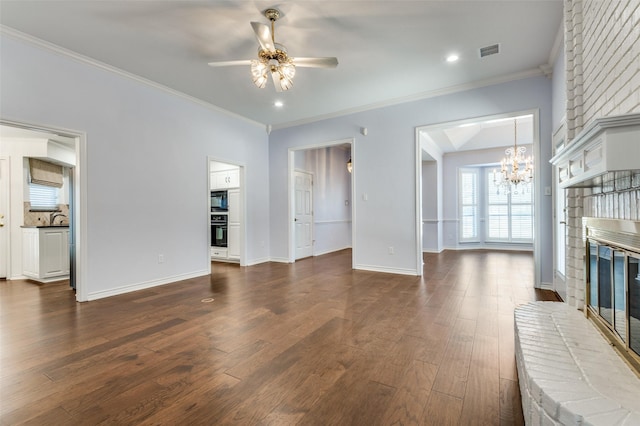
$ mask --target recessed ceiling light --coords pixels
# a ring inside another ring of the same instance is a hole
[[[456,62],[459,60],[459,56],[456,54],[450,54],[446,59],[447,62],[452,63]]]
[[[274,102],[274,106],[278,108],[279,108],[283,107],[284,103],[282,101],[278,100]]]

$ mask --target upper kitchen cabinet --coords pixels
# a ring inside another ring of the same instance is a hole
[[[238,188],[240,185],[239,172],[239,168],[224,170],[215,171],[211,171],[210,176],[210,189],[213,190],[223,189]]]

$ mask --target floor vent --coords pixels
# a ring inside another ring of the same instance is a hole
[[[500,52],[500,44],[496,44],[484,47],[483,47],[479,49],[480,58],[484,58],[484,57],[492,55],[497,54]]]

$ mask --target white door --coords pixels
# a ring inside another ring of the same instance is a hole
[[[312,187],[313,183],[311,174],[305,172],[295,171],[294,176],[295,182],[294,186],[295,192],[295,214],[294,218],[295,224],[295,258],[298,259],[311,256],[313,255],[313,224]]]
[[[7,237],[8,230],[7,221],[9,193],[9,162],[7,158],[0,158],[0,278],[6,278],[8,271],[9,254],[8,235]]]

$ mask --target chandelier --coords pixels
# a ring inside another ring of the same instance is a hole
[[[493,171],[494,184],[497,188],[498,193],[502,189],[505,194],[513,193],[518,194],[520,188],[524,187],[528,188],[528,184],[533,180],[533,156],[525,157],[526,147],[517,147],[517,120],[514,118],[514,146],[506,149],[505,152],[506,157],[502,159],[501,164],[500,173],[497,174],[495,168]]]

